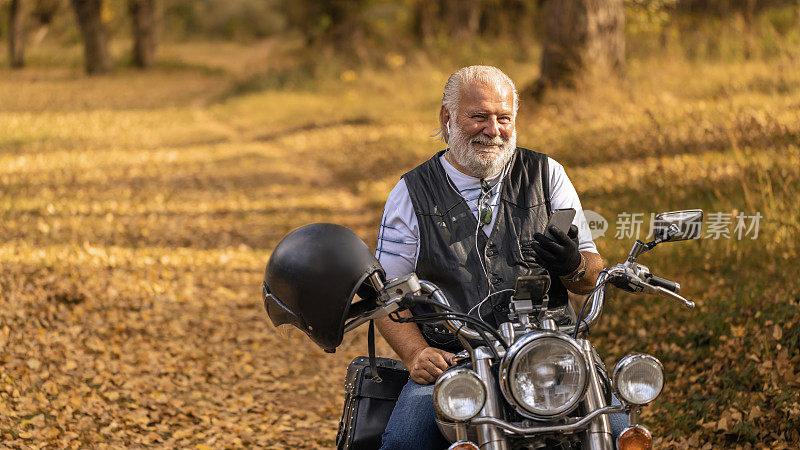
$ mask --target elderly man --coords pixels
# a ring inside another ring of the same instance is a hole
[[[603,265],[587,227],[573,226],[568,234],[551,226],[551,238],[544,235],[550,211],[573,208],[577,211],[573,225],[585,223],[581,204],[575,189],[560,164],[543,154],[516,147],[515,121],[518,107],[518,95],[512,80],[496,67],[470,66],[453,73],[446,83],[439,115],[442,136],[450,147],[404,175],[388,196],[382,220],[376,254],[389,279],[413,272],[443,289],[455,308],[496,325],[507,320],[507,305],[517,277],[547,272],[551,275],[550,305],[564,306],[568,303],[567,291],[584,294],[590,291]],[[376,322],[380,331],[410,371],[410,379],[401,394],[383,437],[384,448],[442,448],[448,445],[436,427],[432,398],[432,384],[453,362],[453,356],[461,347],[452,336],[435,326],[396,323],[386,318]]]

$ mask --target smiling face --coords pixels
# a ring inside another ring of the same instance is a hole
[[[463,173],[479,178],[491,178],[499,174],[512,155],[516,145],[514,98],[512,88],[504,83],[470,83],[463,86],[454,118],[443,105],[440,115],[443,125],[449,121],[449,144],[452,151],[447,154],[448,161]]]

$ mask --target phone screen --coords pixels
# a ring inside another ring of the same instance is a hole
[[[576,214],[576,210],[572,208],[567,209],[562,209],[554,210],[550,215],[547,227],[548,228],[552,225],[567,234]],[[553,238],[548,229],[545,234],[545,236]]]

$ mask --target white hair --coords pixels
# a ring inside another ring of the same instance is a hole
[[[443,93],[442,104],[450,114],[451,120],[455,120],[460,100],[462,89],[465,85],[480,83],[493,85],[505,83],[511,88],[513,95],[514,114],[516,115],[519,103],[519,98],[517,90],[513,81],[506,74],[496,67],[480,65],[474,65],[461,68],[450,76],[445,84]],[[449,142],[449,130],[445,129],[445,124],[441,124],[439,129],[435,135],[440,135],[445,142]]]

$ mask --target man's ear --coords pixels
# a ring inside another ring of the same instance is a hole
[[[446,107],[442,104],[440,111],[440,125],[443,130],[445,141],[449,143],[449,122],[451,119],[450,114]]]

